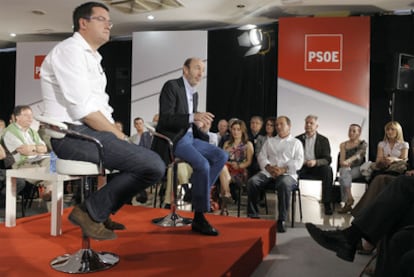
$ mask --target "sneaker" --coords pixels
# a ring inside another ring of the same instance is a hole
[[[75,206],[69,215],[69,220],[74,224],[80,226],[84,235],[93,239],[98,240],[111,240],[117,238],[117,235],[113,231],[106,228],[103,223],[99,223],[93,220],[92,219],[87,212],[82,210],[79,206]]]

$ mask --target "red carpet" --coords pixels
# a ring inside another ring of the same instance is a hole
[[[125,206],[112,218],[127,225],[127,230],[117,232],[118,239],[111,241],[91,241],[91,246],[94,250],[112,252],[120,256],[120,261],[116,266],[106,271],[93,273],[89,275],[112,276],[236,276],[249,276],[261,262],[276,243],[276,230],[275,221],[207,215],[208,220],[220,231],[219,237],[210,237],[192,233],[189,227],[178,227],[174,228],[160,227],[151,223],[151,219],[167,215],[170,211],[136,206]],[[15,228],[5,228],[3,223],[0,227],[0,276],[68,276],[50,268],[49,263],[55,257],[67,253],[73,253],[81,248],[81,233],[79,228],[71,224],[66,218],[71,209],[65,209],[63,219],[63,235],[58,237],[50,237],[50,214],[45,214],[19,219]],[[179,211],[180,216],[192,217],[192,213]]]

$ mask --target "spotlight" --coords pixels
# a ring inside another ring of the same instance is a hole
[[[247,56],[257,54],[260,50],[262,46],[263,35],[261,30],[259,29],[250,29],[252,30],[245,31],[238,37],[238,41],[239,45],[245,47],[250,47],[247,51],[244,56]]]

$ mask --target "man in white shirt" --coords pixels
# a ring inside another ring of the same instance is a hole
[[[115,239],[116,235],[112,230],[124,228],[123,224],[112,225],[109,216],[119,209],[140,191],[160,180],[165,172],[165,165],[158,155],[150,150],[128,142],[126,135],[115,126],[112,116],[113,108],[108,104],[109,96],[105,93],[106,83],[106,77],[100,63],[102,58],[97,49],[109,40],[112,23],[109,14],[109,9],[101,3],[93,2],[88,2],[77,7],[73,13],[74,35],[58,44],[46,57],[41,68],[41,83],[44,105],[45,105],[44,116],[66,123],[73,130],[96,138],[104,145],[104,152],[103,163],[107,169],[117,169],[120,173],[113,177],[105,186],[93,193],[82,203],[74,208],[69,216],[70,221],[81,227],[84,235],[99,240]],[[80,160],[98,163],[99,157],[94,144],[66,136],[62,139],[51,139],[52,147],[59,158],[66,159]]]
[[[259,211],[257,205],[258,198],[260,190],[267,189],[277,190],[278,199],[278,217],[277,228],[278,232],[286,232],[285,225],[292,187],[297,181],[297,171],[302,166],[304,157],[302,143],[290,134],[291,122],[289,118],[285,116],[279,116],[276,120],[275,124],[278,135],[267,139],[262,148],[257,158],[261,171],[249,179],[247,184],[248,200],[248,204],[247,213],[250,218],[258,218]]]

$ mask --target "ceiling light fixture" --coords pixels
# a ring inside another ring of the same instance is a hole
[[[16,37],[17,34],[15,33],[10,33],[9,35],[12,37]]]
[[[149,20],[153,20],[156,18],[152,15],[148,15],[146,18]]]

